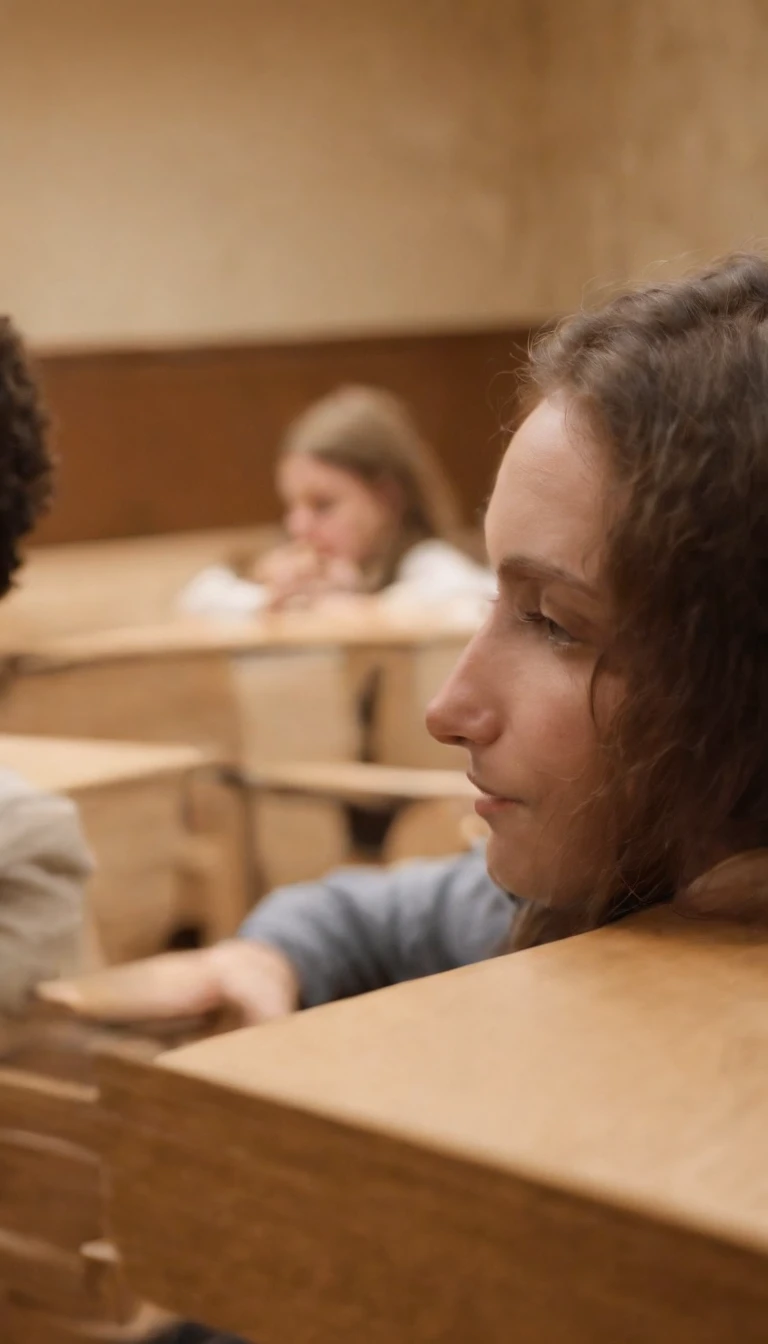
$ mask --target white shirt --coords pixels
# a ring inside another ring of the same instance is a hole
[[[491,571],[472,560],[457,548],[444,540],[433,538],[417,543],[406,552],[399,565],[395,581],[379,595],[381,601],[391,608],[461,601],[462,607],[477,605],[478,615],[496,591],[496,581]],[[206,568],[194,577],[179,595],[178,608],[186,614],[219,617],[247,617],[258,613],[268,603],[268,591],[265,586],[240,578],[224,564]]]
[[[380,594],[380,599],[389,607],[423,605],[461,601],[476,604],[480,611],[496,592],[496,580],[492,572],[471,559],[456,547],[441,539],[431,538],[416,544],[403,556],[394,582]]]

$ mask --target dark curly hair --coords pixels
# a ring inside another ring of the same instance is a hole
[[[584,415],[594,435],[605,446],[622,501],[608,535],[605,570],[618,623],[608,656],[622,671],[627,693],[604,743],[610,779],[593,805],[603,809],[613,855],[584,920],[589,928],[624,910],[669,898],[695,867],[704,841],[714,838],[732,849],[768,845],[768,261],[760,255],[734,255],[684,279],[620,294],[600,310],[578,314],[533,349],[530,376],[535,400],[562,392]],[[557,915],[533,911],[515,935],[519,946],[551,936]]]
[[[22,562],[20,543],[49,504],[53,486],[53,463],[48,444],[48,422],[23,344],[11,321],[6,317],[0,317],[0,598],[11,588],[14,575]]]

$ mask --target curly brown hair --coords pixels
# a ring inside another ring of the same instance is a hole
[[[736,254],[684,279],[620,294],[597,311],[578,314],[540,342],[533,351],[529,376],[536,401],[561,392],[583,413],[596,439],[604,445],[622,500],[608,533],[605,569],[618,624],[606,658],[622,670],[627,694],[604,743],[610,781],[593,804],[603,809],[613,852],[604,878],[579,926],[592,927],[625,910],[667,899],[691,875],[712,839],[728,850],[768,844],[768,261],[760,255]],[[524,922],[515,939],[519,946],[551,936],[558,917],[542,912]]]
[[[50,502],[53,484],[53,463],[47,440],[48,422],[21,338],[8,317],[0,317],[0,597],[6,594],[12,585],[13,577],[22,562],[20,543]]]

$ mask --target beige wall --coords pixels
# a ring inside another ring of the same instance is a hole
[[[768,2],[762,0],[595,0],[547,0],[531,7],[529,34],[533,83],[540,97],[537,185],[539,194],[531,209],[541,223],[539,238],[551,261],[548,276],[540,266],[537,299],[542,311],[569,309],[604,280],[641,277],[665,261],[673,271],[723,251],[768,239]]]
[[[38,342],[182,341],[233,336],[466,326],[502,321],[533,297],[520,283],[520,240],[531,235],[522,172],[530,135],[522,114],[524,71],[517,0],[112,0],[0,0],[0,175],[4,185],[0,224],[0,298]]]
[[[659,259],[711,253],[768,232],[768,5],[761,0],[425,0],[0,0],[0,306],[11,310],[41,344],[184,342],[236,337],[466,327],[532,319],[578,303],[586,285],[642,271]]]

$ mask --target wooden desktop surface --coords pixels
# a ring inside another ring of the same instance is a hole
[[[151,1069],[106,1062],[104,1100],[119,1124],[112,1159],[114,1229],[137,1288],[152,1298],[268,1344],[353,1344],[354,1340],[508,1344],[646,1344],[760,1344],[768,1334],[768,931],[683,918],[666,908],[572,940],[333,1005],[173,1052]]]
[[[455,619],[446,611],[431,613],[396,614],[379,611],[326,614],[321,612],[273,614],[251,619],[180,618],[151,625],[106,629],[87,633],[38,638],[22,646],[15,637],[6,642],[5,655],[17,659],[21,670],[38,670],[81,663],[192,653],[241,654],[263,651],[336,647],[375,647],[390,648],[448,644],[470,638],[477,624],[463,617]]]

